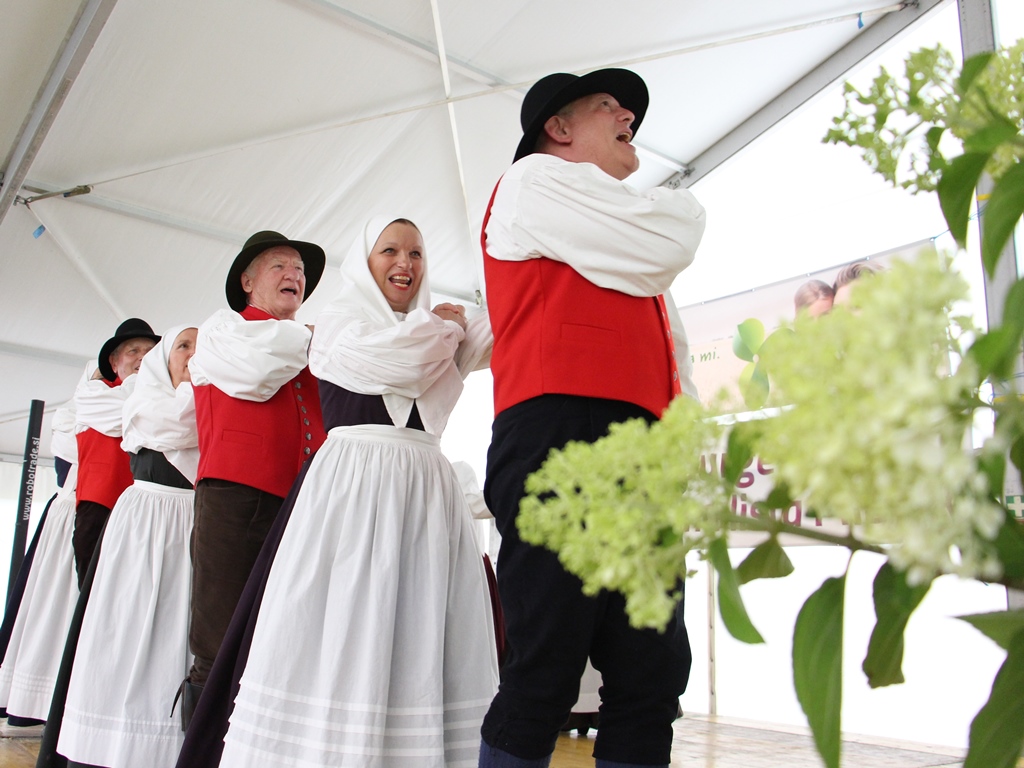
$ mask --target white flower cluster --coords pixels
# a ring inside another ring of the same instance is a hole
[[[912,264],[897,262],[885,273],[859,279],[852,292],[852,304],[818,319],[802,316],[767,339],[758,353],[768,372],[777,415],[739,425],[745,449],[776,468],[774,477],[817,516],[846,520],[859,542],[887,548],[892,562],[915,585],[944,572],[994,580],[1003,574],[993,543],[1005,513],[989,496],[988,479],[964,444],[978,401],[979,374],[960,351],[960,340],[974,332],[968,320],[950,317],[950,308],[967,294],[964,282],[933,251]],[[613,426],[609,436],[593,444],[574,443],[552,453],[543,467],[529,478],[518,521],[522,539],[555,550],[566,569],[580,577],[588,594],[607,589],[623,592],[633,625],[663,627],[671,614],[680,578],[686,576],[685,553],[727,537],[730,525],[739,521],[729,506],[734,490],[719,472],[701,468],[700,456],[718,452],[725,428],[694,400],[678,397],[659,422],[649,426],[639,420]]]
[[[991,544],[1003,519],[1003,510],[988,497],[988,481],[963,443],[972,419],[978,374],[966,358],[950,373],[951,361],[960,359],[959,340],[973,330],[966,318],[950,318],[949,308],[966,296],[966,285],[938,257],[921,255],[913,264],[897,261],[887,273],[857,281],[850,309],[838,307],[822,318],[799,317],[790,333],[780,332],[761,352],[777,400],[792,405],[776,418],[763,420],[756,450],[766,460],[777,465],[779,477],[820,516],[839,518],[857,527],[859,539],[888,547],[893,565],[908,572],[910,583],[922,583],[941,573],[956,573],[966,577],[999,578],[1002,569]]]

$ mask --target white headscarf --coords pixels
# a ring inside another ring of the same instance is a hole
[[[61,406],[54,414],[51,421],[51,454],[73,464],[77,464],[78,458],[77,442],[75,432],[77,415],[73,397]],[[90,360],[85,366],[76,388],[82,386],[90,379],[92,374],[96,369],[96,361]]]
[[[419,287],[407,314],[394,312],[370,272],[368,260],[374,245],[383,230],[402,216],[375,216],[368,221],[351,247],[341,267],[344,284],[338,297],[327,306],[318,318],[310,351],[310,367],[314,374],[355,392],[382,395],[389,415],[397,426],[405,426],[415,402],[426,431],[439,436],[463,388],[463,382],[453,358],[458,343],[466,334],[454,323],[442,320],[431,312],[427,262],[424,258]],[[422,366],[421,391],[412,396],[409,389],[404,389],[386,380],[387,371],[379,372],[384,381],[368,382],[358,369],[370,366],[353,359],[357,353],[335,364],[331,347],[338,339],[337,330],[358,322],[380,329],[397,328],[402,325],[410,331],[400,342],[382,338],[382,343],[391,345],[377,349],[367,345],[360,349],[379,369],[390,363],[406,372],[417,366]]]
[[[353,242],[341,266],[341,274],[345,281],[338,300],[360,310],[368,319],[376,322],[394,324],[400,323],[399,316],[391,308],[369,270],[368,259],[377,240],[383,231],[392,223],[405,217],[376,215],[367,221],[359,237]],[[427,258],[423,258],[419,288],[410,305],[409,312],[419,309],[430,310],[430,295]]]
[[[192,387],[190,381],[183,381],[175,389],[168,368],[170,354],[177,336],[192,325],[180,325],[168,329],[157,344],[144,357],[138,374],[128,380],[134,379],[134,385],[124,404],[122,450],[134,453],[143,447],[163,453],[169,462],[191,482],[195,482],[199,457],[195,407]]]

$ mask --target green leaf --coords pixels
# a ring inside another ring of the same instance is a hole
[[[741,584],[760,578],[779,578],[787,576],[795,570],[792,563],[775,537],[773,536],[753,549],[736,570],[736,574]]]
[[[876,624],[870,638],[868,651],[862,666],[871,688],[903,683],[902,663],[904,651],[904,633],[909,618],[929,590],[930,583],[912,588],[907,584],[905,573],[899,571],[887,561],[879,570],[874,581],[873,594],[876,617]]]
[[[1001,326],[977,337],[969,349],[968,354],[977,364],[981,375],[985,378],[993,377],[997,379],[1006,379],[1012,374],[1018,351],[1018,341],[1019,335],[1014,329]]]
[[[966,153],[953,159],[943,173],[937,186],[941,209],[951,233],[960,247],[965,247],[968,222],[975,188],[982,172],[990,157],[990,153]]]
[[[664,548],[670,547],[676,544],[682,539],[682,535],[672,527],[667,526],[660,529],[657,534],[657,546]]]
[[[970,624],[996,643],[1005,650],[1009,650],[1014,637],[1024,631],[1024,610],[1010,610],[968,615],[956,617]]]
[[[978,466],[988,480],[990,495],[997,501],[1002,501],[1006,464],[1006,457],[1000,452],[981,452],[978,457]]]
[[[793,648],[794,683],[798,699],[810,725],[818,751],[828,768],[840,768],[840,719],[842,695],[842,650],[845,576],[828,578],[817,591],[811,595],[800,610],[794,631]]]
[[[1020,695],[1024,687],[1024,632],[1016,634],[1010,642],[1006,659],[996,675],[989,698],[972,722],[969,739],[969,750],[962,768],[1012,768],[1017,765],[1017,760],[1024,745],[1024,696]]]
[[[729,434],[723,470],[723,477],[730,485],[736,485],[743,471],[750,462],[754,456],[751,438],[744,425],[735,425]]]
[[[751,362],[763,343],[765,334],[763,323],[755,317],[744,321],[737,326],[737,334],[733,340],[733,348],[738,357]]]
[[[1014,329],[1018,335],[1024,332],[1024,280],[1017,279],[1009,289],[1005,302],[1002,323],[1002,327]]]
[[[964,152],[971,152],[992,153],[1003,144],[1014,140],[1018,133],[1018,128],[1013,122],[1001,117],[992,117],[990,122],[976,132],[966,137],[964,141]]]
[[[787,485],[783,482],[779,482],[774,486],[763,502],[763,506],[768,509],[781,509],[785,510],[790,508],[794,501],[792,494]]]
[[[739,592],[739,583],[730,561],[726,542],[722,539],[715,539],[709,547],[709,557],[719,576],[718,586],[719,608],[724,625],[736,639],[750,644],[763,643],[763,638],[752,623],[746,610]]]
[[[1024,579],[1024,526],[1017,522],[1011,513],[1004,509],[1004,521],[997,534],[994,544],[1004,570],[1004,575],[1012,579]]]
[[[1024,164],[1016,163],[997,181],[982,215],[982,258],[987,274],[992,277],[1003,249],[1012,234],[1016,224],[1024,213]]]
[[[941,126],[933,126],[926,132],[926,143],[932,153],[936,152],[945,128]]]
[[[1011,446],[1009,454],[1012,462],[1019,472],[1024,473],[1024,435],[1020,435]]]
[[[957,89],[960,94],[965,94],[978,75],[984,70],[994,53],[990,51],[977,54],[967,59],[963,64],[957,84]]]
[[[733,351],[737,358],[752,363],[754,362],[754,352],[747,347],[741,336],[738,334],[732,338],[732,345]]]
[[[758,363],[748,363],[741,373],[738,384],[746,406],[751,410],[757,410],[763,407],[767,400],[769,392],[769,382],[762,366]]]

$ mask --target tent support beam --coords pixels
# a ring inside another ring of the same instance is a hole
[[[217,228],[194,221],[144,207],[106,198],[94,192],[88,195],[75,196],[66,198],[74,203],[127,216],[139,220],[229,243],[235,246],[243,245],[246,235]],[[22,189],[41,195],[50,195],[53,191],[48,186],[28,179],[23,182]]]
[[[837,82],[853,68],[908,27],[936,8],[951,0],[918,0],[908,4],[900,11],[890,13],[862,31],[858,36],[713,145],[687,164],[687,170],[672,175],[661,185],[672,188],[689,187],[729,159],[820,92]]]
[[[957,0],[960,22],[962,54],[965,59],[976,54],[996,50],[991,0]],[[987,316],[990,327],[1002,323],[1006,297],[1018,274],[1018,264],[1015,244],[1012,236],[1001,254],[994,276],[984,275]],[[977,191],[979,196],[986,196],[992,191],[993,182],[986,174],[979,183]],[[984,228],[984,209],[982,205],[978,205],[980,227]],[[1018,376],[1024,369],[1019,354],[1016,369]]]
[[[75,354],[65,353],[34,346],[29,346],[0,341],[0,355],[15,357],[81,369],[84,365],[87,358]]]
[[[964,59],[976,54],[995,50],[996,44],[991,0],[957,0],[959,14],[962,52]],[[1012,235],[1000,256],[992,277],[982,270],[988,323],[990,327],[1002,324],[1006,299],[1011,288],[1018,278],[1018,260],[1014,238]],[[1014,366],[1014,376],[1008,381],[993,381],[996,395],[1015,397],[1020,393],[1021,383],[1024,378],[1024,359],[1018,350]],[[1024,483],[1020,474],[1011,462],[1007,462],[1007,468],[1003,489],[1004,498],[1024,494]],[[1024,591],[1007,588],[1007,608],[1013,610],[1024,609]],[[984,173],[977,187],[978,198],[989,195],[994,187],[993,180]],[[979,230],[985,227],[984,206],[977,202]]]
[[[10,209],[35,157],[114,7],[117,0],[85,0],[38,94],[3,173],[3,185],[0,189],[0,224]]]

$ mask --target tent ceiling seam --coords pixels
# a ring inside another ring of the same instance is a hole
[[[337,15],[351,27],[367,32],[378,38],[383,39],[426,60],[436,62],[444,54],[426,41],[422,41],[360,15],[348,9],[339,6],[330,0],[305,0],[306,2],[325,9]],[[466,62],[446,56],[448,67],[469,79],[487,86],[508,84],[505,81]]]
[[[45,227],[47,232],[59,249],[75,270],[79,272],[100,298],[114,314],[116,318],[121,319],[127,318],[128,314],[122,309],[95,273],[85,258],[80,255],[73,257],[61,238],[52,226],[46,224],[33,209],[29,208],[29,210],[39,223]]]
[[[432,100],[346,120],[333,120],[306,126],[299,130],[266,135],[220,147],[200,151],[172,161],[101,180],[82,182],[94,186],[127,179],[213,157],[262,145],[327,131],[339,130],[369,122],[497,94],[517,91],[520,99],[536,78],[524,81],[489,86],[484,90]],[[765,30],[760,32],[685,46],[639,57],[629,58],[574,70],[573,74],[585,74],[597,68],[630,66],[634,64],[681,56],[706,50],[799,31],[816,27],[859,19],[863,16],[884,14],[916,6],[917,2],[902,2],[874,9]],[[688,167],[689,163],[668,158],[664,154],[638,144],[637,148],[675,171]],[[387,36],[387,28],[344,11],[345,16],[360,20],[370,29],[376,29],[380,35],[396,39],[408,39],[396,32]],[[324,0],[306,0],[311,2],[342,10]]]

